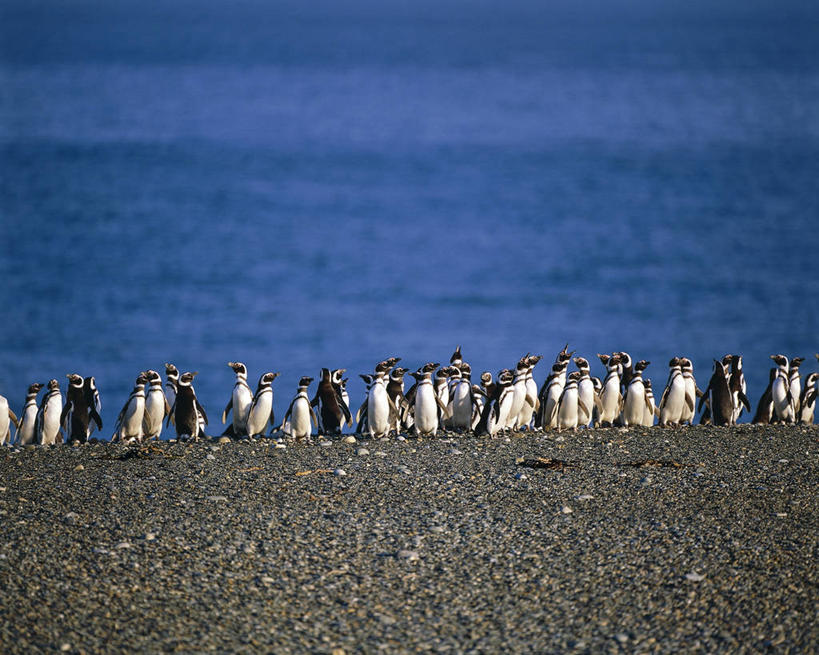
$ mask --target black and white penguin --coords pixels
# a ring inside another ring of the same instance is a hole
[[[386,389],[388,375],[400,358],[392,357],[376,364],[374,378],[368,391],[366,399],[367,425],[367,432],[371,438],[380,438],[388,436],[390,430],[396,419],[398,412],[391,402]]]
[[[141,442],[143,438],[143,424],[145,405],[145,387],[147,380],[144,373],[140,373],[136,379],[134,388],[118,416],[112,441],[129,442]]]
[[[0,445],[8,445],[11,441],[11,433],[10,426],[13,424],[15,428],[15,432],[19,430],[19,422],[17,417],[9,407],[7,399],[0,395]]]
[[[712,375],[697,408],[701,411],[707,398],[710,407],[711,419],[715,426],[730,426],[734,424],[733,419],[734,413],[733,400],[726,376],[725,366],[720,360],[714,359],[714,365]]]
[[[703,393],[697,386],[693,371],[693,365],[690,359],[686,357],[680,357],[680,368],[685,384],[685,401],[680,418],[680,424],[685,424],[692,425],[696,414],[695,406],[697,398],[701,397]]]
[[[817,396],[817,384],[819,381],[819,373],[813,372],[806,377],[800,400],[799,421],[802,424],[813,424],[814,420],[815,407]]]
[[[461,351],[461,347],[462,346],[458,345],[450,358],[450,365],[459,366],[463,361],[463,359]]]
[[[545,430],[555,428],[557,424],[557,413],[559,405],[559,401],[565,386],[568,365],[572,353],[568,353],[569,359],[565,359],[562,350],[552,367],[551,372],[541,387],[538,398],[540,410],[537,425]]]
[[[627,428],[630,426],[642,426],[644,422],[646,411],[652,411],[652,407],[647,395],[645,383],[642,376],[643,372],[651,362],[645,360],[641,360],[631,367],[631,377],[626,392],[623,403],[622,418],[623,426]]]
[[[578,381],[578,397],[584,409],[579,409],[578,420],[578,427],[587,427],[591,421],[596,401],[596,394],[594,384],[590,375],[590,366],[588,360],[582,357],[574,357],[572,361],[574,362],[580,374]]]
[[[348,393],[346,387],[348,380],[347,378],[343,378],[343,374],[347,371],[342,367],[341,369],[334,369],[332,372],[332,381],[346,407],[350,410],[350,402]],[[352,427],[352,417],[347,421],[348,427]]]
[[[773,361],[777,364],[777,372],[772,387],[772,395],[775,419],[780,422],[791,423],[795,422],[796,418],[795,407],[795,401],[791,393],[790,386],[790,381],[789,362],[786,356],[779,354],[770,356]]]
[[[179,374],[177,367],[170,363],[164,363],[165,368],[166,380],[164,388],[167,401],[170,407],[173,408],[175,404],[176,395],[178,390]],[[169,416],[169,420],[172,424],[175,420],[174,413],[172,410]]]
[[[801,365],[805,360],[801,357],[795,357],[790,360],[788,373],[789,377],[789,389],[793,399],[795,416],[798,417],[800,410],[800,399],[802,394],[801,375],[799,369]]]
[[[84,387],[84,378],[77,374],[67,374],[69,384],[66,393],[66,400],[60,418],[60,422],[68,443],[75,441],[83,443],[87,440],[90,433],[89,425],[90,421],[90,414]]]
[[[625,399],[626,391],[634,375],[634,368],[630,354],[622,351],[614,354],[619,355],[620,365],[620,370],[619,370],[621,386],[621,393]]]
[[[35,444],[37,440],[37,433],[36,429],[38,409],[37,400],[37,395],[44,385],[40,383],[33,383],[28,388],[24,406],[19,420],[15,437],[15,443],[22,446],[25,445]]]
[[[258,382],[257,388],[249,409],[246,423],[247,435],[253,437],[264,435],[268,425],[273,426],[275,421],[274,414],[274,396],[272,388],[272,382],[279,376],[279,372],[266,372],[260,378]]]
[[[492,396],[487,398],[482,414],[476,429],[476,435],[488,434],[493,437],[504,427],[512,403],[514,374],[508,369],[502,369],[497,376]]]
[[[89,409],[89,437],[95,428],[102,432],[103,426],[101,416],[101,403],[99,391],[96,385],[95,377],[91,376],[86,376],[83,382],[83,390],[85,397],[85,402]]]
[[[733,414],[733,419],[732,424],[736,424],[744,409],[750,413],[751,409],[750,402],[746,394],[747,387],[742,366],[742,355],[732,355],[729,379],[729,388],[732,394]]]
[[[474,415],[475,397],[473,393],[471,376],[472,372],[471,366],[464,361],[457,365],[452,365],[452,369],[457,369],[457,374],[453,376],[454,384],[450,385],[448,410],[449,416],[447,424],[450,428],[460,431],[471,429]]]
[[[690,410],[694,405],[694,400],[686,394],[686,383],[681,370],[681,361],[679,357],[673,357],[669,362],[669,376],[659,406],[660,412],[659,425],[664,427],[670,425],[675,426],[679,425],[685,409]]]
[[[559,400],[557,414],[557,420],[556,425],[558,432],[565,429],[577,430],[578,425],[579,415],[581,412],[585,415],[591,412],[589,408],[584,405],[580,407],[581,403],[578,390],[578,385],[581,375],[580,371],[573,371],[569,376]]]
[[[391,402],[396,409],[398,413],[390,429],[400,434],[402,424],[401,417],[406,413],[407,407],[407,402],[404,396],[404,376],[409,370],[401,367],[395,367],[389,374],[389,379],[387,385],[387,393]]]
[[[518,415],[517,424],[518,428],[522,429],[531,430],[533,426],[534,417],[539,408],[538,393],[538,388],[533,376],[533,371],[538,362],[543,358],[539,355],[529,355],[527,358],[527,367],[525,375],[525,379],[526,399]]]
[[[205,436],[201,427],[202,423],[208,424],[207,415],[198,400],[192,383],[198,372],[185,372],[178,379],[175,401],[169,414],[167,424],[172,421],[175,425],[178,439],[197,439]]]
[[[227,404],[221,417],[222,424],[226,423],[227,416],[232,411],[233,416],[231,425],[225,430],[224,434],[239,437],[248,435],[247,425],[248,415],[254,395],[247,382],[247,367],[241,362],[228,362],[227,366],[233,370],[236,376],[230,399]]]
[[[645,379],[644,382],[647,403],[646,404],[646,411],[644,415],[642,425],[645,427],[652,427],[654,424],[655,417],[659,412],[655,404],[655,399],[653,393],[651,379]]]
[[[757,404],[757,409],[752,421],[753,424],[762,424],[766,425],[771,423],[774,417],[773,396],[772,392],[773,384],[777,376],[777,368],[771,368],[769,372],[769,382],[760,399]]]
[[[359,376],[365,384],[365,397],[355,416],[355,420],[357,424],[355,433],[362,434],[367,431],[367,409],[369,393],[375,380],[375,376],[370,374],[360,374]],[[414,386],[412,390],[414,391]]]
[[[161,376],[157,371],[148,370],[142,373],[146,380],[147,386],[143,419],[143,432],[145,440],[159,439],[161,435],[163,424],[171,409],[164,392]]]
[[[328,368],[322,368],[316,393],[311,402],[311,407],[318,407],[319,426],[318,431],[320,435],[330,435],[340,433],[344,422],[353,423],[349,408],[341,397],[340,390],[333,381],[332,371]]]
[[[440,423],[440,419],[447,408],[436,393],[433,384],[431,371],[421,369],[410,374],[417,382],[412,409],[414,427],[416,436],[436,436]]]
[[[307,390],[314,378],[303,375],[299,382],[296,396],[292,400],[285,415],[280,429],[290,436],[298,440],[307,439],[311,436],[312,430],[311,421],[318,427],[318,418],[313,410]],[[285,426],[289,426],[286,431]]]
[[[54,378],[48,382],[47,392],[43,397],[37,414],[36,425],[37,443],[41,445],[52,445],[63,442],[60,433],[60,421],[63,403],[58,381]]]
[[[620,354],[616,353],[610,356],[598,353],[598,358],[606,369],[607,373],[602,383],[602,387],[599,394],[599,422],[602,427],[611,427],[619,417],[623,404],[620,375],[621,369]]]

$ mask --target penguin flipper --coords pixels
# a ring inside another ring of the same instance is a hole
[[[710,380],[708,385],[705,390],[700,397],[699,404],[698,402],[697,412],[702,411],[703,405],[707,400],[707,395],[710,390],[711,386]]]
[[[167,416],[166,425],[167,428],[172,422],[175,426],[175,416],[174,416],[176,404],[176,398],[174,402],[174,403],[169,412]]]
[[[315,425],[318,427],[319,423],[318,417],[312,407],[312,406],[308,405],[309,413],[310,411],[310,416]],[[352,422],[349,423],[350,427],[352,426]]]
[[[695,403],[694,398],[693,398],[688,394],[685,395],[685,399],[686,407],[687,407],[689,411],[694,411]]]
[[[644,400],[646,408],[651,412],[653,412],[652,404],[651,403],[647,395],[644,395]]]
[[[96,409],[93,407],[91,407],[89,413],[90,420],[97,425],[97,429],[101,432],[103,428],[102,420]],[[91,431],[93,431],[93,424],[90,424]]]
[[[740,390],[738,396],[741,403],[745,406],[746,409],[750,414],[751,408],[750,402],[745,393]]]
[[[9,407],[8,411],[8,414],[10,419],[14,425],[15,429],[19,429],[19,420],[12,410]]]
[[[530,394],[526,394],[525,398],[525,402],[534,409],[535,407],[536,409],[536,399],[531,396]]]
[[[583,414],[587,416],[589,415],[589,411],[585,404],[582,400],[578,398],[578,407],[582,410]]]
[[[350,427],[352,424],[352,418],[350,410],[346,403],[344,401],[340,393],[336,392],[336,397],[337,403],[342,412],[344,420],[340,421],[342,423],[347,422]]]
[[[221,416],[221,420],[222,424],[225,424],[228,413],[232,410],[232,394],[231,397],[226,406]]]
[[[64,427],[66,419],[70,412],[73,406],[73,401],[69,401],[64,404],[61,412],[59,420],[59,424]]]
[[[204,409],[198,400],[197,398],[195,401],[195,405],[197,409],[202,416],[204,420],[205,425],[208,425],[208,418],[206,413]]]
[[[362,415],[362,414],[365,410],[367,406],[368,400],[368,398],[365,398],[364,402],[362,404],[359,408],[355,416],[355,418],[356,422],[360,422]]]

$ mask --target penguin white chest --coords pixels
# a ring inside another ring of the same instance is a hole
[[[573,382],[570,386],[566,387],[561,399],[557,416],[557,425],[558,429],[573,429],[577,427],[578,423],[578,391],[576,386]]]
[[[438,407],[434,390],[431,384],[420,384],[417,389],[415,403],[415,425],[416,433],[420,435],[435,434],[438,428]]]
[[[380,381],[373,384],[368,397],[368,425],[371,436],[385,436],[389,428],[389,401],[385,386]]]
[[[11,422],[8,410],[8,403],[6,398],[0,395],[0,444],[7,444],[10,440],[10,426]]]
[[[35,443],[35,427],[37,411],[37,406],[35,402],[29,402],[26,406],[20,421],[20,425],[16,437],[17,445],[27,445]]]
[[[144,395],[140,394],[133,397],[129,403],[122,420],[121,429],[121,438],[141,438],[143,433],[142,428],[144,416],[145,404],[145,399]]]
[[[254,436],[264,434],[266,426],[271,414],[273,401],[273,394],[271,389],[264,389],[258,393],[254,404],[249,410],[247,420],[247,435]]]
[[[234,434],[239,435],[245,434],[249,414],[252,402],[252,394],[249,388],[243,385],[237,385],[233,392],[232,405]]]
[[[49,398],[44,409],[42,420],[42,428],[41,443],[48,445],[56,443],[60,428],[59,421],[60,415],[62,411],[62,399],[60,395],[54,395]]]
[[[645,388],[643,382],[639,379],[634,379],[629,385],[623,408],[623,417],[626,427],[630,425],[642,425],[645,414]]]
[[[311,432],[311,422],[309,404],[309,400],[302,395],[294,401],[291,411],[290,422],[290,430],[292,435],[296,438],[305,438],[310,436]]]

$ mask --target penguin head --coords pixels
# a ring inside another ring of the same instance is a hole
[[[228,362],[227,365],[229,367],[237,374],[247,375],[247,370],[245,364],[238,362]]]
[[[161,378],[158,372],[150,369],[141,373],[146,379],[149,383],[157,383],[161,381]]]
[[[483,371],[480,377],[480,379],[482,384],[487,385],[491,383],[493,378],[491,372],[487,371]]]
[[[645,360],[641,360],[636,363],[634,367],[635,371],[640,372],[644,371],[650,364],[650,361]]]
[[[669,362],[669,368],[673,368],[681,366],[680,365],[680,361],[679,357],[674,356]]]
[[[531,355],[527,358],[527,362],[530,367],[534,367],[542,358],[542,356],[540,355]]]
[[[723,366],[727,368],[727,367],[731,365],[734,356],[731,354],[728,354],[724,355],[721,361],[722,361]]]
[[[726,374],[726,366],[721,360],[714,359],[714,367],[713,369],[715,374],[719,373]]]
[[[182,386],[191,386],[193,380],[199,372],[184,372],[179,379],[179,384]]]
[[[450,364],[460,363],[462,360],[461,347],[462,346],[458,345],[452,355],[450,359]]]
[[[788,367],[788,358],[781,354],[771,355],[770,357],[778,366],[783,367]]]
[[[429,377],[429,372],[422,369],[418,370],[410,373],[411,377],[413,377],[418,383],[425,379]]]
[[[604,366],[607,366],[610,358],[608,354],[602,354],[598,353],[597,356],[601,362]]]
[[[620,356],[620,361],[623,366],[627,368],[632,365],[632,360],[630,355],[626,352],[621,351],[615,354]]]
[[[49,390],[59,389],[59,384],[58,380],[54,379],[52,379],[48,382],[48,386],[47,384]]]
[[[148,379],[146,376],[145,372],[140,372],[135,381],[135,385],[137,386],[141,385],[145,385]]]
[[[795,357],[790,360],[790,369],[793,370],[798,369],[803,361],[804,363],[804,358],[800,357]]]
[[[472,370],[470,365],[466,362],[462,362],[458,368],[459,368],[462,377],[466,378],[471,377]]]
[[[651,380],[649,379],[645,379],[644,381],[644,385],[646,389],[650,391],[652,386],[651,384]]]
[[[332,381],[337,384],[340,384],[342,377],[343,373],[347,371],[343,368],[341,369],[334,369],[332,372]]]
[[[579,370],[584,371],[588,371],[590,367],[588,362],[585,358],[578,356],[579,357],[574,357],[572,361],[573,361]]]
[[[32,394],[32,393],[36,394],[45,386],[41,383],[32,383],[28,388],[28,394]]]
[[[568,362],[571,358],[575,351],[569,352],[568,349],[568,343],[563,347],[563,348],[558,354],[556,361],[564,361]]]
[[[408,369],[400,367],[395,367],[390,373],[390,378],[396,381],[400,381],[408,371]]]
[[[681,357],[679,358],[681,370],[686,371],[693,372],[693,367],[692,363],[690,359],[686,357]]]
[[[365,383],[368,387],[374,382],[374,376],[371,374],[359,374],[359,376]]]
[[[298,387],[308,387],[314,379],[314,378],[308,376],[304,376],[300,378]]]
[[[569,375],[568,380],[573,382],[577,382],[580,378],[582,374],[578,371],[574,371],[570,374]]]
[[[82,387],[83,381],[82,375],[74,374],[69,374],[65,377],[67,377],[69,381],[71,386],[78,387]]]
[[[259,381],[258,386],[269,385],[281,374],[278,372],[267,372],[261,375]]]
[[[164,363],[166,376],[171,377],[178,377],[179,373],[178,369],[173,364],[169,363]]]
[[[323,381],[331,381],[332,377],[331,369],[327,368],[322,368],[320,374],[320,380]]]
[[[440,365],[439,363],[433,362],[429,362],[425,364],[418,370],[422,370],[425,372],[430,372],[430,373],[436,370]]]

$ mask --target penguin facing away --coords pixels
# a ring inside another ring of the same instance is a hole
[[[205,433],[201,430],[200,423],[208,424],[208,419],[204,409],[198,401],[193,384],[193,380],[199,372],[186,372],[179,376],[175,400],[168,418],[167,424],[174,422],[176,429],[178,440],[190,439],[197,440]]]
[[[84,387],[84,380],[82,376],[75,374],[68,374],[69,385],[66,392],[66,400],[60,418],[60,423],[65,433],[67,442],[75,441],[83,443],[87,440],[90,432],[89,428],[90,414]]]
[[[38,410],[37,395],[44,385],[40,383],[33,383],[28,388],[24,406],[17,426],[17,430],[15,436],[15,443],[18,445],[25,445],[34,444],[37,439],[36,426]]]
[[[715,426],[733,426],[734,407],[731,392],[729,387],[724,364],[719,360],[714,359],[714,370],[708,385],[700,401],[698,409],[701,410],[707,397],[709,402],[712,421]]]
[[[757,404],[757,409],[752,421],[753,424],[762,424],[766,425],[771,423],[774,411],[773,406],[773,400],[772,389],[774,381],[777,376],[777,368],[771,368],[769,372],[769,382],[761,397]]]
[[[94,376],[86,376],[83,382],[83,392],[85,396],[85,402],[88,407],[90,420],[89,424],[88,437],[93,432],[95,428],[102,432],[103,426],[101,416],[101,405],[100,396]]]

